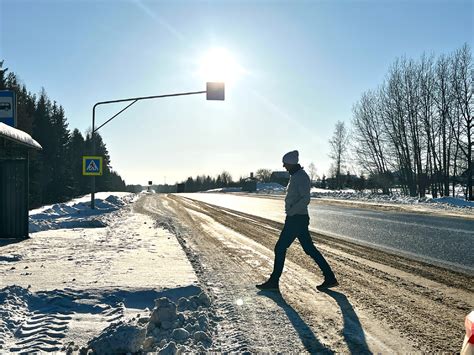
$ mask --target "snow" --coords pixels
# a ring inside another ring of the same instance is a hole
[[[451,197],[442,197],[440,198],[439,198],[428,200],[428,202],[435,203],[441,203],[459,207],[463,207],[474,208],[474,201],[467,201],[463,199]]]
[[[425,205],[429,207],[454,209],[452,208],[470,209],[474,209],[474,201],[467,201],[461,197],[451,197],[433,198],[430,194],[423,198],[407,196],[398,191],[394,191],[391,195],[386,195],[379,193],[374,193],[369,190],[367,190],[360,192],[350,189],[340,190],[329,190],[317,188],[311,188],[311,196],[315,198],[324,198],[342,200],[362,201],[380,203],[387,203],[409,205]]]
[[[38,149],[42,149],[41,145],[36,141],[27,133],[18,129],[12,127],[3,123],[0,123],[0,135],[6,138],[14,141],[18,143],[26,145],[32,148]]]
[[[135,194],[108,192],[96,194],[96,210],[89,208],[90,195],[30,211],[30,238],[26,240],[0,240],[0,352],[67,351],[76,353],[94,349],[99,353],[135,352],[145,347],[149,350],[207,351],[212,345],[212,336],[208,325],[213,322],[212,301],[200,287],[195,273],[176,237],[148,216],[133,212]]]
[[[316,198],[339,200],[367,202],[367,203],[390,204],[415,205],[429,208],[453,210],[460,209],[469,210],[474,209],[474,201],[466,201],[461,192],[462,188],[458,187],[456,197],[449,197],[433,198],[428,193],[425,198],[412,197],[404,195],[399,191],[395,190],[391,195],[386,195],[379,193],[374,193],[370,190],[365,190],[361,192],[353,189],[333,190],[313,187],[311,190],[311,197]],[[283,196],[286,192],[286,188],[278,183],[265,183],[257,182],[257,194],[270,194]],[[209,192],[215,192],[212,190]]]
[[[285,187],[277,183],[265,183],[257,182],[257,192],[259,193],[276,194],[281,193],[285,193],[286,189]]]
[[[100,192],[95,194],[95,209],[90,209],[90,203],[91,199],[90,194],[72,200],[67,202],[44,206],[29,212],[29,229],[30,233],[45,230],[65,228],[79,228],[104,227],[106,222],[102,221],[104,214],[117,210],[124,206],[134,198],[134,194],[123,192]]]
[[[277,183],[265,183],[257,182],[256,186],[257,190],[257,193],[276,194],[283,193],[287,190],[286,189],[285,187]],[[242,192],[242,187],[223,187],[225,188],[221,188],[211,189],[203,192],[210,193],[214,193],[218,192],[223,193],[231,193]]]
[[[213,317],[209,312],[211,301],[205,293],[201,293],[190,297],[181,297],[178,301],[179,307],[166,296],[155,300],[155,306],[149,316],[133,318],[129,323],[114,323],[104,330],[100,335],[88,342],[87,347],[100,354],[107,353],[125,353],[143,351],[161,351],[174,353],[179,352],[189,352],[192,348],[204,352],[212,345],[212,339],[208,333],[209,319]]]
[[[242,190],[242,188],[240,187],[224,187],[222,188],[217,188],[204,191],[204,192],[209,193],[214,193],[218,192],[222,193],[237,192],[241,192]]]
[[[236,304],[241,312],[250,301],[239,293],[228,294],[220,300],[222,285],[211,280],[212,297],[203,289],[189,260],[195,260],[199,255],[187,255],[172,229],[163,222],[135,211],[135,201],[148,192],[138,194],[106,192],[96,194],[96,210],[90,210],[90,195],[30,211],[30,238],[26,240],[0,240],[0,352],[47,352],[58,351],[78,354],[93,350],[97,353],[159,352],[163,354],[217,352],[220,348],[213,343],[218,337],[217,330],[230,301]],[[219,224],[209,217],[202,226],[203,230],[242,258],[255,270],[267,268],[272,262],[270,250]],[[471,203],[460,203],[459,199],[428,199],[431,204],[456,204],[463,208],[472,208]],[[357,197],[357,192],[323,191],[328,196]],[[288,261],[287,266],[292,278],[297,279],[303,272],[291,272],[299,266]],[[262,184],[259,191],[278,191],[282,186]],[[275,304],[272,317],[279,311],[282,324],[286,318],[283,310]],[[230,313],[226,322],[235,322]],[[189,210],[194,218],[200,213]],[[271,301],[259,308],[271,307]],[[313,190],[312,194],[322,194]],[[294,331],[290,324],[289,331]]]

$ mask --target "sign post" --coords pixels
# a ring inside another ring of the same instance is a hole
[[[0,122],[15,128],[17,127],[16,96],[15,91],[6,90],[4,91],[0,91]]]

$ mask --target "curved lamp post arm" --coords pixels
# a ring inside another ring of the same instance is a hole
[[[96,151],[95,134],[97,131],[111,121],[138,101],[145,100],[179,96],[202,94],[207,93],[207,100],[224,100],[225,92],[224,83],[212,83],[208,82],[205,91],[199,91],[179,93],[160,95],[138,97],[113,100],[97,102],[93,107],[92,120],[92,130],[91,134],[92,146],[92,151],[94,155]],[[102,105],[116,103],[120,103],[123,102],[132,102],[118,112],[97,128],[95,128],[95,111],[97,106]],[[92,176],[91,187],[91,209],[95,209],[95,176]]]

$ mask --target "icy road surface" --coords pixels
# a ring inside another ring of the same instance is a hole
[[[368,210],[339,206],[326,205],[313,199],[309,207],[311,230],[334,237],[343,238],[378,247],[389,251],[393,251],[466,272],[474,276],[474,257],[471,249],[474,244],[474,221],[454,218],[407,213]],[[285,217],[284,212],[284,203],[283,199],[267,198],[259,198],[218,193],[193,193],[180,195],[215,205],[265,218],[283,222]]]

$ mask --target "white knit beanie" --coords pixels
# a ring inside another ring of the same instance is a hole
[[[297,150],[296,150],[289,152],[284,155],[282,161],[287,164],[298,164],[299,158],[298,156],[299,154]]]

